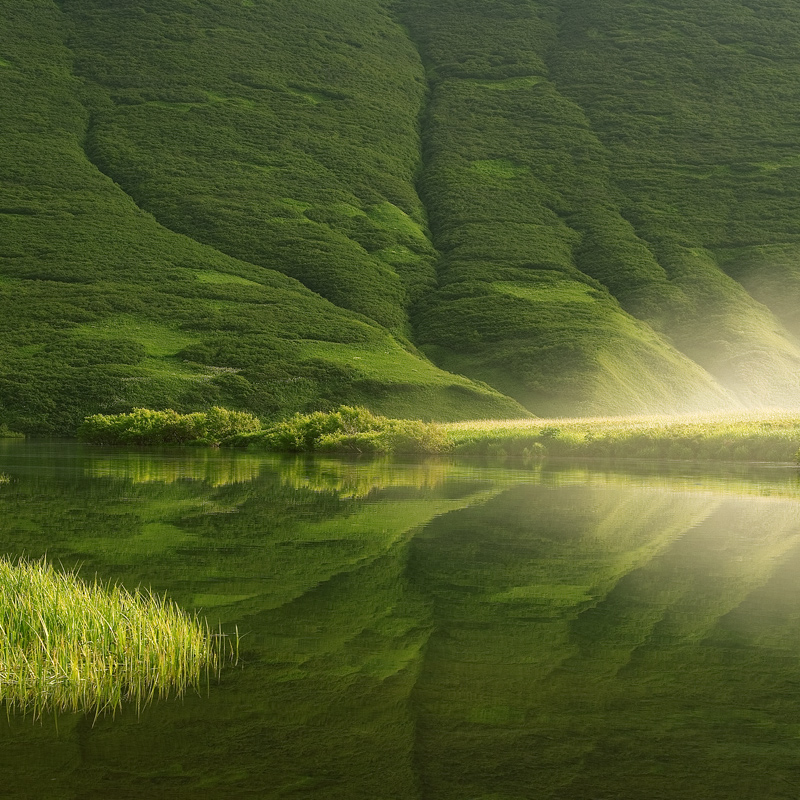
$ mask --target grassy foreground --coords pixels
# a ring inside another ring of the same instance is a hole
[[[796,457],[800,443],[800,412],[766,411],[734,414],[553,419],[486,420],[441,424],[389,419],[371,414],[367,410],[342,407],[337,412],[297,415],[263,431],[229,438],[227,444],[280,451],[293,451],[430,453],[530,457],[565,456],[758,461],[789,461]]]
[[[47,561],[12,561],[0,557],[0,698],[9,710],[31,712],[35,717],[48,710],[102,713],[119,709],[123,702],[134,702],[139,709],[157,697],[183,694],[188,687],[197,687],[212,672],[217,672],[235,647],[235,641],[212,635],[206,624],[188,615],[168,600],[137,589],[132,594],[120,586],[85,583],[74,574],[57,571]]]

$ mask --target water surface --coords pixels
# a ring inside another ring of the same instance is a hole
[[[95,722],[92,717],[0,718],[2,798],[249,798],[443,800],[793,798],[800,794],[800,486],[793,468],[697,468],[683,464],[486,466],[475,463],[309,460],[210,450],[125,450],[0,440],[0,553],[50,558],[87,576],[149,586],[242,635],[243,662],[201,695],[155,703],[138,717],[133,709]]]

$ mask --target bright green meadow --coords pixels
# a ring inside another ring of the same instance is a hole
[[[800,461],[800,415],[792,412],[776,411],[733,414],[539,420],[478,421],[443,425],[449,452],[464,454],[485,454],[503,457],[507,455],[577,457],[779,462]]]

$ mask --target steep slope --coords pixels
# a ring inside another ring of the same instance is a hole
[[[394,270],[359,248],[363,262],[369,261],[376,284],[373,296],[357,287],[345,293],[353,301],[337,306],[253,254],[245,233],[257,227],[231,209],[210,207],[207,216],[233,220],[244,233],[229,256],[212,236],[190,238],[176,215],[156,219],[135,189],[146,177],[189,198],[201,198],[201,189],[180,178],[180,171],[201,173],[209,159],[221,167],[212,177],[216,192],[264,212],[270,197],[225,181],[224,175],[255,174],[260,170],[224,140],[248,122],[236,117],[237,99],[197,103],[173,102],[176,89],[161,86],[171,70],[152,78],[143,64],[149,63],[135,24],[143,10],[83,2],[52,3],[36,0],[22,8],[11,2],[2,3],[2,157],[2,243],[0,247],[0,329],[0,421],[15,429],[39,433],[70,432],[87,412],[123,410],[138,405],[198,408],[215,402],[247,408],[264,415],[349,401],[367,403],[394,415],[446,417],[516,415],[524,410],[496,392],[436,369],[404,340],[404,290],[425,281],[408,272],[405,285]],[[78,68],[110,71],[134,86],[155,84],[166,98],[130,106],[128,95],[114,101],[98,85],[75,76],[75,53],[66,46],[84,30],[100,39],[90,23],[96,16],[108,22],[108,51],[78,57]],[[132,147],[123,130],[113,129],[126,109],[139,110],[141,126],[161,143],[126,167],[133,176],[126,187],[123,167],[110,177],[102,172],[104,149],[125,154]],[[396,232],[396,239],[424,241],[410,217],[375,193],[369,216],[352,206],[346,214],[361,215],[365,232],[379,236],[382,225]],[[320,275],[337,264],[303,240],[292,250],[319,266]],[[161,33],[157,49],[168,49],[180,26],[151,24],[145,31]],[[292,225],[304,202],[287,198],[283,213],[265,214]],[[198,133],[188,123],[193,113],[214,118]],[[129,41],[139,63],[126,62],[119,41]],[[342,240],[353,250],[353,242],[333,231],[321,246]],[[342,202],[329,187],[321,188],[334,207]],[[213,64],[213,52],[204,62],[196,52],[187,64]],[[355,281],[373,279],[363,270],[351,270]],[[177,79],[184,94],[199,91],[185,86],[190,77]],[[284,135],[300,135],[300,126],[291,124]],[[265,159],[274,148],[261,142]],[[169,163],[173,151],[185,162]],[[308,221],[309,230],[327,226]],[[233,43],[224,46],[235,60]],[[401,262],[407,251],[396,245]]]
[[[663,328],[682,350],[750,404],[795,404],[798,390],[798,327],[793,315],[799,298],[796,271],[771,268],[788,253],[799,254],[800,172],[795,165],[799,136],[794,106],[799,69],[800,14],[795,3],[749,4],[740,0],[719,0],[703,4],[679,3],[667,8],[647,3],[614,1],[598,3],[563,2],[558,49],[551,60],[551,75],[562,91],[581,105],[608,154],[610,172],[620,196],[620,211],[658,260],[676,296],[668,305],[655,282],[643,293],[650,305],[662,304]],[[653,317],[623,284],[605,278],[597,259],[585,270],[603,279],[626,307],[650,321]]]
[[[800,132],[792,105],[800,67],[800,16],[787,0],[751,7],[738,0],[658,5],[638,0],[251,0],[31,1],[0,0],[0,90],[5,121],[0,131],[0,331],[0,423],[35,433],[71,432],[84,414],[147,405],[193,410],[216,402],[272,416],[351,401],[391,415],[448,419],[536,414],[621,413],[797,404],[800,393],[799,297]]]
[[[797,275],[792,263],[800,179],[791,169],[799,138],[792,110],[780,101],[791,97],[800,63],[791,45],[800,39],[797,13],[785,2],[754,10],[734,0],[705,4],[679,3],[659,8],[637,0],[465,3],[406,0],[399,5],[428,67],[433,96],[427,121],[424,193],[430,207],[434,241],[442,251],[441,288],[419,311],[419,340],[441,364],[489,380],[537,410],[626,410],[725,404],[719,385],[747,405],[796,405],[800,381],[800,350],[794,336],[759,301],[771,303],[779,317],[796,332],[795,303],[781,297],[780,286],[796,298]],[[515,369],[497,371],[510,360]]]

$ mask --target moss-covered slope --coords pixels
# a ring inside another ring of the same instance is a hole
[[[394,0],[143,0],[135,5],[98,0],[32,0],[24,6],[0,0],[0,91],[5,120],[0,132],[0,328],[0,422],[31,432],[71,432],[86,413],[126,411],[137,404],[191,411],[217,403],[270,416],[355,402],[389,415],[448,419],[536,414],[623,413],[795,404],[800,392],[798,231],[800,137],[791,101],[800,68],[800,17],[788,0],[753,9],[736,0],[657,7],[640,0]]]

